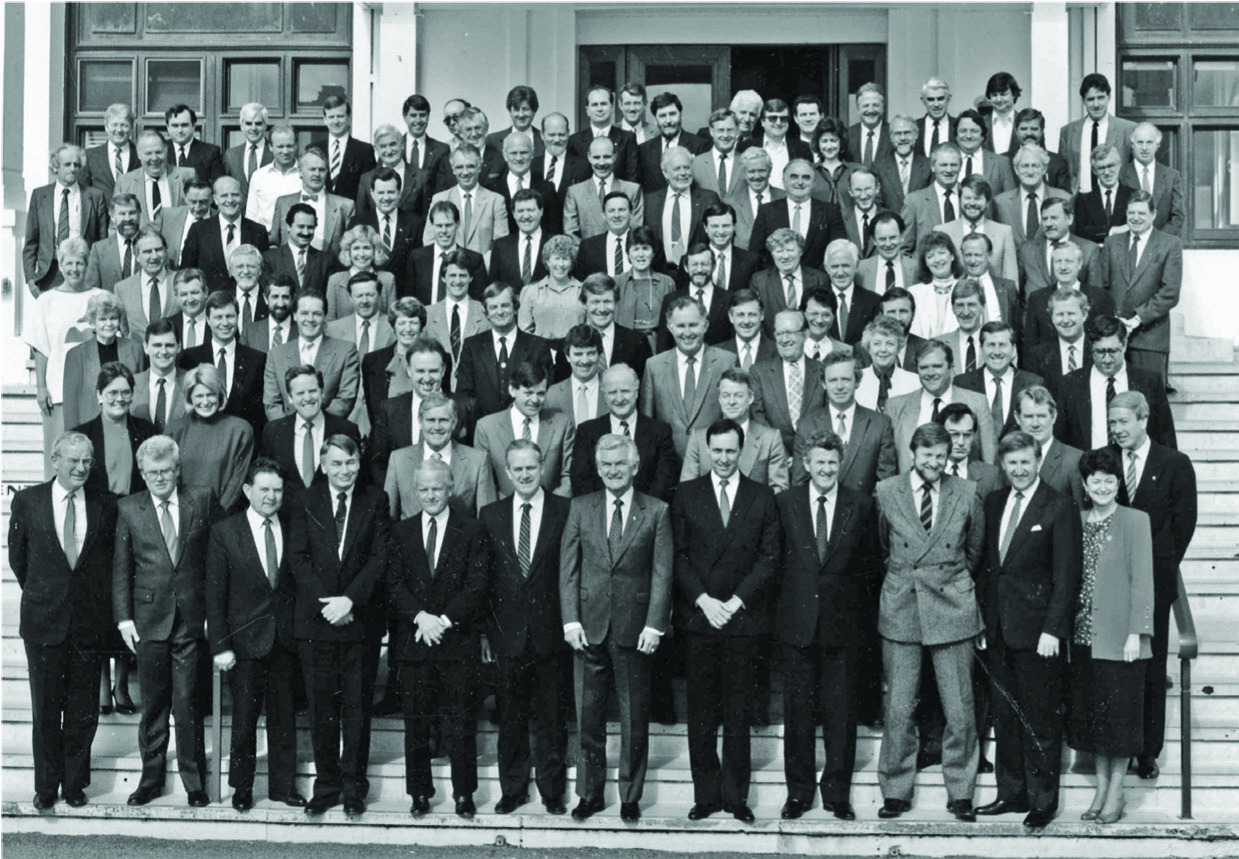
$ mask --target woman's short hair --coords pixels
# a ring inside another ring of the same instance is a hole
[[[575,263],[580,243],[575,237],[567,235],[559,235],[548,239],[543,246],[542,253],[543,262],[549,266],[551,260],[556,257],[565,258],[571,263]]]
[[[101,393],[118,378],[125,378],[132,392],[135,385],[135,380],[132,371],[122,363],[117,361],[106,363],[102,365],[97,377],[96,392]]]
[[[204,363],[187,372],[185,379],[185,392],[184,396],[186,403],[192,405],[192,399],[195,388],[200,385],[205,387],[217,396],[219,409],[222,409],[227,399],[227,391],[221,375],[215,365]]]
[[[1082,479],[1086,480],[1091,476],[1098,473],[1111,475],[1121,482],[1125,479],[1119,452],[1107,446],[1086,451],[1081,456],[1078,463],[1078,469]]]
[[[394,328],[397,318],[414,318],[420,321],[423,331],[427,322],[427,311],[425,306],[417,299],[407,295],[397,300],[390,305],[387,314],[388,323]]]
[[[87,260],[89,256],[89,245],[85,240],[80,237],[70,237],[59,244],[57,248],[56,258],[61,261],[71,258],[76,259]]]
[[[625,249],[630,250],[637,245],[653,248],[657,248],[657,238],[656,234],[652,228],[643,225],[629,230]]]
[[[91,296],[88,300],[86,316],[93,327],[100,318],[117,318],[120,323],[119,330],[121,336],[128,336],[127,313],[124,305],[114,293],[107,292]]]
[[[351,245],[360,240],[365,240],[372,246],[374,255],[374,266],[383,266],[389,261],[390,256],[377,231],[369,225],[359,224],[346,231],[340,240],[339,262],[345,266],[352,266],[350,249]]]

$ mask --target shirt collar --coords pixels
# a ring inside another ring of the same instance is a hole
[[[634,487],[631,486],[617,499],[623,502],[623,508],[625,518],[631,512],[633,499],[635,494]],[[608,515],[608,521],[613,510],[616,496],[608,490],[604,493]]]
[[[914,468],[909,471],[913,493],[919,496],[922,491],[922,487],[926,482]],[[941,487],[941,476],[937,482],[931,485],[931,491],[937,493]]]
[[[531,506],[531,515],[537,513],[541,508],[545,500],[545,493],[542,487],[539,485],[534,494],[526,501],[522,499],[519,493],[514,492],[512,496],[513,509],[519,517],[523,503],[529,503]]]
[[[267,518],[271,519],[274,528],[279,526],[278,514],[270,517],[265,517],[260,514],[251,506],[246,509],[246,517],[252,529],[261,529]]]
[[[728,483],[727,488],[733,497],[738,487],[740,479],[740,472],[738,471],[727,479]],[[721,480],[715,471],[712,468],[709,473],[712,483],[714,493],[716,497],[722,492]]]
[[[833,508],[836,503],[838,495],[838,482],[827,493],[821,493],[811,481],[808,484],[809,495],[811,508],[816,515],[816,506],[818,502],[818,498],[824,495],[827,500],[827,506]]]

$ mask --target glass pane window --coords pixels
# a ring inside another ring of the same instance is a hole
[[[1193,64],[1192,103],[1194,107],[1239,107],[1239,59],[1200,59]]]
[[[1167,59],[1141,59],[1124,60],[1121,67],[1122,90],[1121,95],[1121,108],[1154,108],[1177,109],[1176,84],[1176,61]]]
[[[230,61],[226,63],[227,112],[238,112],[243,105],[254,102],[261,103],[273,112],[279,112],[280,102],[280,62],[276,60],[251,62],[245,61]]]
[[[229,33],[281,32],[282,18],[283,3],[148,3],[143,6],[146,16],[146,33],[178,32]]]
[[[1230,170],[1230,165],[1239,161],[1239,129],[1212,129],[1193,133],[1192,169],[1192,188],[1195,229],[1206,230],[1239,228],[1239,171]]]
[[[345,97],[348,95],[348,64],[344,62],[306,62],[297,62],[295,87],[296,93],[296,101],[295,110],[300,111],[311,111],[320,107],[327,98],[334,95]]]
[[[147,67],[147,88],[146,111],[162,113],[166,108],[176,104],[186,104],[200,115],[203,111],[202,104],[202,64],[200,60],[149,60]]]
[[[129,60],[82,60],[78,66],[79,76],[79,110],[83,112],[103,112],[109,105],[119,102],[131,104],[133,94],[133,63]]]

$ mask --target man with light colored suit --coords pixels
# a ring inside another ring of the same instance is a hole
[[[116,283],[131,276],[138,268],[135,243],[141,225],[140,204],[136,196],[129,194],[118,194],[111,198],[109,217],[113,232],[91,245],[87,263],[86,280],[87,288],[100,288],[114,292]]]
[[[294,409],[281,382],[287,369],[304,364],[315,366],[323,374],[323,409],[330,414],[346,418],[351,412],[357,397],[360,378],[360,362],[352,342],[323,336],[326,301],[321,293],[303,292],[296,297],[295,315],[298,331],[296,339],[268,352],[264,376],[263,401],[268,420],[274,420],[292,413]]]
[[[763,147],[756,146],[746,149],[738,158],[738,169],[742,171],[745,182],[737,192],[726,197],[725,201],[733,207],[736,213],[735,242],[736,246],[751,252],[761,252],[761,248],[751,248],[750,240],[756,215],[761,206],[766,203],[784,199],[787,192],[770,184],[773,165],[771,158]]]
[[[1017,248],[1037,236],[1041,227],[1040,212],[1046,201],[1054,199],[1070,199],[1070,194],[1046,183],[1046,170],[1050,159],[1045,149],[1034,143],[1025,143],[1016,153],[1013,160],[1013,169],[1019,186],[997,193],[992,203],[993,219],[1011,228]]]
[[[563,210],[564,233],[586,239],[605,233],[609,229],[604,214],[604,201],[607,195],[617,191],[624,193],[632,203],[631,226],[642,225],[644,217],[643,195],[639,184],[615,177],[615,145],[608,137],[597,137],[588,146],[588,158],[593,174],[591,178],[578,182],[567,189]]]
[[[718,384],[718,402],[723,418],[734,421],[743,431],[743,444],[740,449],[738,469],[744,476],[758,483],[771,487],[777,493],[789,487],[789,466],[788,457],[779,432],[751,416],[754,395],[749,374],[733,366],[723,373]],[[680,474],[681,483],[709,474],[712,466],[707,427],[694,430],[689,438]]]
[[[919,281],[918,263],[915,257],[904,254],[904,221],[895,211],[881,210],[875,214],[871,223],[873,255],[858,262],[855,284],[867,290],[882,296],[888,289],[906,289]]]
[[[509,382],[509,395],[514,399],[510,408],[479,418],[474,431],[474,445],[479,452],[488,455],[499,496],[506,497],[515,491],[506,468],[507,445],[516,438],[527,438],[536,442],[544,454],[542,465],[542,485],[545,490],[564,497],[571,497],[570,471],[575,427],[570,416],[545,408],[550,372],[547,363],[535,361],[518,364],[511,371]]]
[[[698,187],[711,191],[723,198],[736,196],[746,185],[746,172],[738,163],[736,150],[739,137],[739,127],[737,117],[730,109],[720,108],[711,113],[709,119],[709,130],[713,145],[710,150],[694,157],[692,167],[693,179]]]
[[[750,376],[754,396],[753,413],[757,420],[779,431],[785,452],[790,456],[793,451],[793,441],[800,422],[812,411],[824,403],[822,384],[821,364],[805,356],[804,347],[807,331],[804,315],[800,310],[784,310],[777,313],[772,338],[778,354],[772,359],[760,361],[753,365]]]
[[[983,506],[971,482],[944,475],[951,438],[941,425],[918,425],[908,444],[910,471],[883,480],[875,489],[878,513],[878,534],[886,569],[880,601],[878,630],[883,639],[883,661],[888,684],[884,731],[879,760],[879,785],[885,800],[878,817],[889,820],[911,810],[916,774],[917,742],[913,717],[918,697],[923,655],[929,651],[947,720],[943,743],[943,774],[948,796],[948,810],[961,822],[975,822],[972,800],[978,764],[978,744],[971,681],[976,641],[983,628],[973,581],[983,557],[985,535]]]
[[[1185,219],[1183,180],[1178,170],[1155,160],[1162,141],[1162,132],[1150,122],[1142,122],[1130,133],[1133,161],[1122,166],[1119,178],[1121,184],[1147,191],[1152,195],[1154,211],[1154,229],[1176,236],[1180,235]]]
[[[263,296],[267,309],[267,315],[255,321],[246,332],[244,344],[266,354],[273,348],[293,340],[297,335],[296,323],[292,318],[292,308],[293,296],[298,289],[294,277],[284,274],[276,274],[268,279],[263,289]]]
[[[715,193],[699,187],[693,187],[692,165],[693,155],[682,146],[668,150],[662,160],[662,170],[667,186],[649,193],[644,210],[645,225],[654,231],[660,242],[669,272],[678,267],[689,245],[706,239],[704,224],[706,210],[720,202]]]
[[[1033,436],[1041,447],[1040,478],[1053,489],[1072,498],[1078,509],[1084,509],[1084,497],[1083,480],[1077,468],[1082,451],[1054,438],[1053,431],[1057,416],[1057,407],[1052,393],[1044,386],[1034,385],[1025,388],[1020,392],[1015,409],[1015,418],[1019,429]]]
[[[1075,209],[1075,199],[1051,197],[1040,204],[1041,229],[1037,236],[1019,247],[1017,257],[1023,294],[1025,299],[1035,291],[1056,285],[1057,279],[1053,273],[1051,254],[1055,246],[1068,241],[1080,248],[1082,256],[1079,279],[1083,283],[1099,288],[1104,288],[1104,283],[1099,280],[1099,268],[1096,262],[1099,249],[1096,244],[1071,232]]]
[[[601,373],[604,363],[602,334],[590,324],[582,323],[569,329],[560,353],[570,368],[571,375],[551,386],[547,393],[545,407],[549,411],[559,412],[570,419],[574,428],[582,423],[607,414],[608,410],[606,399],[602,394]]]
[[[1131,159],[1130,136],[1136,125],[1132,121],[1108,114],[1112,92],[1110,83],[1104,74],[1093,72],[1082,78],[1079,91],[1086,112],[1085,116],[1068,123],[1061,127],[1057,150],[1067,161],[1070,169],[1073,192],[1087,192],[1094,187],[1090,155],[1098,145],[1108,144],[1119,150],[1120,164],[1125,164]]]
[[[85,161],[84,150],[72,144],[64,144],[52,154],[56,164],[56,180],[52,184],[37,188],[32,192],[26,216],[26,233],[22,253],[24,275],[34,294],[64,282],[56,263],[56,249],[62,240],[78,236],[91,245],[107,236],[108,218],[106,199],[101,191],[82,185],[78,178]]]
[[[415,484],[415,470],[424,461],[436,459],[447,463],[454,474],[450,501],[471,516],[476,516],[482,508],[498,499],[490,463],[484,452],[453,441],[459,422],[459,414],[455,402],[444,394],[436,392],[421,399],[419,406],[420,436],[416,443],[393,451],[388,461],[384,487],[389,497],[392,521],[398,521],[422,513],[422,503]]]
[[[357,351],[358,361],[363,360],[370,353],[384,348],[393,343],[396,338],[390,324],[379,311],[379,282],[377,273],[362,271],[349,278],[347,289],[353,305],[354,313],[327,323],[325,330],[327,338],[352,343]],[[360,428],[363,439],[370,434],[369,410],[364,395],[364,388],[359,387],[353,409],[348,418]]]
[[[1003,224],[990,219],[987,215],[991,198],[991,189],[986,180],[974,174],[960,182],[960,218],[936,225],[935,229],[950,236],[956,248],[960,248],[965,237],[979,232],[990,239],[989,269],[994,275],[1012,281],[1018,280],[1016,248],[1011,228]]]
[[[288,213],[292,206],[303,203],[313,209],[316,217],[314,234],[309,245],[317,250],[328,252],[333,259],[339,252],[341,239],[354,210],[354,204],[352,200],[329,193],[325,190],[328,168],[326,157],[319,150],[311,148],[306,150],[299,158],[298,163],[302,187],[300,192],[281,196],[276,200],[270,231],[270,246],[276,249],[286,242],[289,229]]]
[[[452,202],[461,213],[458,240],[462,246],[482,255],[485,261],[489,262],[491,248],[495,240],[507,236],[509,231],[506,208],[502,197],[478,183],[482,163],[480,151],[468,143],[461,145],[451,156],[451,167],[457,183],[452,187],[437,193],[431,199],[431,206],[441,201]],[[423,245],[430,245],[435,237],[433,224],[427,223],[423,236]]]
[[[895,212],[901,211],[907,194],[927,187],[934,181],[929,158],[917,144],[917,121],[907,115],[899,114],[891,119],[889,125],[892,150],[875,158],[871,168],[878,177],[882,195],[882,206],[886,209]]]
[[[142,229],[135,243],[135,273],[130,277],[118,282],[115,287],[115,293],[125,306],[131,337],[138,342],[143,342],[146,327],[151,322],[168,316],[179,310],[179,303],[172,282],[172,272],[166,267],[166,248],[163,236],[155,228],[148,226]]]
[[[154,223],[157,228],[161,227],[165,207],[179,206],[183,203],[185,183],[194,180],[197,175],[193,168],[168,166],[166,162],[166,143],[156,131],[148,130],[138,140],[137,149],[141,166],[121,176],[116,182],[114,194],[133,194],[140,201],[142,224]]]
[[[954,355],[952,371],[956,375],[973,371],[983,363],[980,330],[989,315],[987,298],[978,281],[970,277],[959,281],[952,290],[950,318],[955,320],[956,326],[933,338],[950,345]]]
[[[909,193],[905,198],[900,214],[905,226],[904,233],[904,248],[913,254],[917,251],[919,241],[938,225],[954,220],[960,213],[959,180],[962,158],[958,146],[949,142],[940,145],[929,158],[934,181],[927,187]]]

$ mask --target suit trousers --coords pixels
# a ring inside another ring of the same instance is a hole
[[[609,688],[607,675],[613,675],[620,713],[621,746],[618,773],[620,802],[636,802],[641,799],[648,765],[649,704],[651,657],[640,653],[636,648],[618,645],[609,633],[602,642],[587,644],[584,650],[575,654],[575,684],[581,752],[576,789],[579,798],[601,805],[607,770],[606,744],[607,740],[606,708]]]
[[[102,659],[98,652],[67,640],[54,646],[25,643],[31,697],[32,747],[35,774],[35,791],[43,795],[54,796],[62,784],[66,791],[82,790],[90,784],[91,747],[96,733],[99,713],[98,682]]]
[[[929,650],[946,719],[943,741],[943,773],[949,801],[971,799],[974,791],[978,761],[978,747],[973,695],[972,666],[974,659],[974,641],[971,637],[962,641],[938,645],[927,645],[883,640],[883,662],[888,685],[885,713],[885,728],[879,756],[879,784],[884,798],[911,800],[915,781],[918,746],[914,717],[921,675],[923,650]]]
[[[237,789],[252,789],[256,765],[257,729],[259,717],[265,702],[268,754],[268,795],[288,795],[295,789],[296,763],[296,716],[294,698],[295,678],[299,669],[296,652],[275,644],[266,656],[254,658],[238,658],[232,677],[233,715],[231,741],[229,785]]]
[[[369,794],[368,766],[370,754],[372,714],[383,640],[388,628],[388,615],[384,594],[378,593],[378,600],[373,596],[366,608],[362,609],[360,614],[364,627],[361,699],[364,711],[358,757],[360,792],[363,799]],[[389,678],[391,664],[389,659]]]
[[[1164,352],[1142,349],[1134,347],[1128,347],[1126,354],[1126,363],[1136,369],[1156,374],[1161,380],[1163,385],[1167,383],[1168,367],[1168,353]]]
[[[730,810],[747,804],[751,775],[750,720],[755,637],[685,631],[688,742],[695,803]],[[723,726],[723,751],[721,767],[717,749],[718,726]]]
[[[406,790],[409,796],[434,796],[435,792],[432,778],[429,742],[432,724],[443,725],[442,739],[450,760],[453,798],[470,797],[477,790],[476,716],[472,708],[475,668],[473,663],[456,660],[424,660],[402,664],[405,766],[406,770]]]
[[[501,789],[503,796],[519,796],[527,793],[531,768],[530,730],[532,722],[536,727],[536,782],[543,802],[563,799],[566,788],[567,726],[563,700],[568,697],[564,677],[565,652],[561,650],[547,656],[539,656],[529,638],[519,656],[497,658],[499,724],[498,747],[498,766]]]
[[[880,578],[871,583],[863,585],[855,613],[857,640],[854,677],[857,715],[858,722],[872,726],[882,718],[883,699],[882,678],[882,640],[877,631],[877,625],[880,595]]]
[[[1065,663],[1062,656],[1048,659],[1038,656],[1035,650],[1012,650],[999,637],[988,641],[988,663],[991,673],[993,710],[995,722],[995,767],[998,799],[1016,803],[1028,802],[1032,808],[1044,810],[1057,808],[1065,709],[1062,698]]]
[[[204,643],[198,636],[202,630],[190,630],[177,610],[170,637],[165,641],[140,640],[137,645],[137,663],[141,693],[141,710],[138,741],[143,767],[139,789],[162,790],[164,786],[167,750],[169,742],[169,715],[175,722],[177,764],[181,780],[187,793],[206,790],[206,765],[204,728],[198,704],[198,663]]]
[[[816,784],[825,803],[849,802],[856,755],[857,709],[854,692],[855,646],[823,647],[814,642],[804,648],[784,644],[783,655],[785,740],[784,763],[788,797],[811,806]],[[827,764],[817,780],[815,743],[819,712]]]
[[[311,722],[311,733],[316,773],[313,791],[313,798],[327,800],[362,798],[360,751],[362,731],[366,711],[362,698],[363,641],[345,641],[299,640],[298,649],[306,685]]]
[[[1152,657],[1148,662],[1144,694],[1144,742],[1141,757],[1158,758],[1164,747],[1166,723],[1166,685],[1168,654],[1168,637],[1169,621],[1173,603],[1156,600],[1154,607],[1154,633],[1151,641]]]

